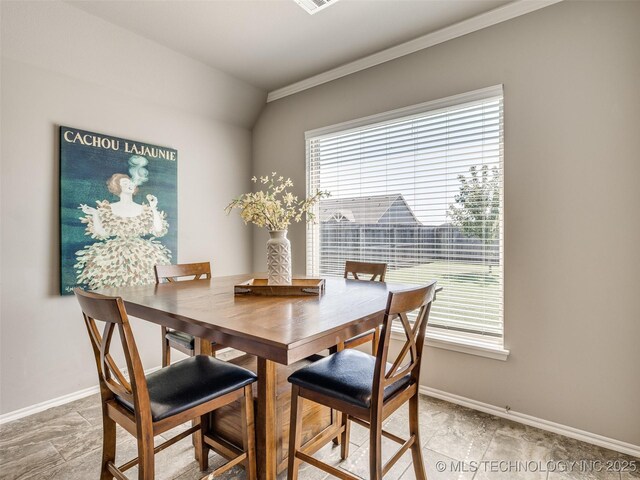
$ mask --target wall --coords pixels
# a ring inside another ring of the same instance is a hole
[[[253,174],[275,171],[292,178],[303,195],[305,182],[304,131],[501,83],[505,90],[505,345],[512,353],[506,362],[428,347],[423,382],[430,387],[549,420],[640,446],[640,381],[636,373],[640,362],[640,303],[636,300],[640,285],[640,214],[639,107],[640,47],[640,2],[564,2],[267,104],[253,131]],[[295,225],[291,232],[295,272],[305,272],[305,228]],[[265,233],[254,232],[254,269],[265,270]]]
[[[56,2],[2,2],[1,152],[2,156],[1,202],[2,210],[1,266],[2,288],[0,374],[2,381],[0,408],[1,414],[95,385],[97,378],[87,336],[75,298],[58,296],[59,261],[58,220],[58,128],[60,124],[176,148],[179,153],[179,261],[212,260],[215,275],[250,271],[251,265],[251,239],[239,218],[225,216],[223,210],[228,200],[250,187],[251,141],[250,129],[265,101],[265,92],[87,14],[67,4]],[[145,369],[160,365],[160,328],[139,321],[133,323]]]

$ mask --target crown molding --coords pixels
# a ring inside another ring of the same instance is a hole
[[[546,7],[558,3],[563,0],[519,0],[417,38],[327,71],[268,93],[267,102],[270,102],[372,67],[418,51],[491,26]]]

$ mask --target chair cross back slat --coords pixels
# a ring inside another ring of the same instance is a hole
[[[387,268],[387,263],[373,263],[350,261],[345,262],[344,278],[349,278],[349,274],[356,280],[377,281],[384,282]],[[361,275],[370,275],[370,278],[361,278]]]
[[[412,328],[406,313],[400,313],[397,315],[406,337],[406,340],[390,369],[386,372],[384,380],[385,387],[393,383],[411,372],[417,366],[418,353],[416,344],[421,324],[424,321],[426,306],[422,306]],[[410,355],[409,363],[404,364],[404,361],[408,354]]]
[[[110,390],[115,394],[121,397],[127,398],[132,401],[133,396],[132,388],[115,362],[109,353],[111,342],[115,328],[115,323],[106,323],[102,337],[102,341],[100,350],[101,358],[101,363],[104,367],[104,376],[105,382]],[[124,335],[120,331],[118,335]]]
[[[122,374],[110,354],[103,349],[102,344],[104,336],[100,335],[94,320],[84,315],[85,319],[85,323],[89,334],[90,340],[95,351],[100,351],[100,361],[98,365],[99,373],[104,380],[109,379],[111,373],[116,376],[117,380],[123,387],[129,391],[131,391],[131,386]],[[109,324],[105,325],[105,329],[107,328]]]
[[[133,388],[111,355],[110,350],[114,332],[117,326],[119,335],[125,355],[126,361],[130,369],[133,361],[138,362],[137,349],[126,340],[126,333],[130,328],[122,300],[118,298],[110,298],[106,299],[103,297],[96,301],[98,297],[76,288],[75,292],[83,311],[83,316],[93,349],[99,375],[104,386],[108,388],[113,394],[133,403]],[[106,324],[101,335],[95,320],[101,321]]]
[[[381,396],[385,387],[394,383],[407,375],[411,375],[411,382],[418,382],[420,370],[420,361],[422,353],[427,322],[430,310],[435,295],[436,281],[424,287],[396,292],[390,292],[385,313],[380,343],[377,356],[376,375],[374,382],[374,400],[382,402]],[[398,318],[406,339],[398,354],[393,361],[391,367],[386,371],[381,367],[388,363],[389,346],[392,324]],[[408,314],[417,310],[418,312],[413,324],[409,321]]]
[[[192,280],[211,279],[211,268],[209,262],[202,262],[200,263],[165,265],[155,265],[155,272],[157,283],[172,283],[181,279],[186,280]],[[186,277],[193,277],[191,278],[184,278]]]

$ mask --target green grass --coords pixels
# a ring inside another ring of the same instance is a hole
[[[440,321],[455,324],[461,328],[468,326],[479,329],[485,328],[497,334],[501,329],[496,327],[496,322],[502,322],[502,288],[501,267],[477,263],[460,263],[436,261],[417,266],[387,271],[386,282],[409,283],[419,284],[431,280],[437,280],[439,285],[445,289],[438,295],[431,312],[431,321],[436,322]]]

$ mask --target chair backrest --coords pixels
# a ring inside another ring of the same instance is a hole
[[[137,414],[140,406],[148,406],[149,402],[147,386],[143,368],[130,326],[124,304],[120,297],[110,297],[84,291],[77,287],[74,292],[83,312],[84,319],[94,353],[98,373],[101,392],[104,401],[117,396],[133,404]],[[129,381],[125,376],[111,356],[110,349],[114,332],[117,327],[129,374]],[[96,321],[104,323],[104,330],[100,333]]]
[[[356,280],[363,280],[384,282],[387,268],[387,263],[372,263],[352,261],[346,261],[345,263],[344,278],[349,278],[349,274]],[[360,275],[371,275],[371,278],[360,278]]]
[[[164,283],[177,281],[181,279],[186,280],[190,280],[211,279],[211,268],[209,262],[202,262],[200,263],[166,265],[155,265],[155,272],[157,283]],[[185,277],[194,277],[192,278],[183,278]]]
[[[407,375],[411,376],[410,383],[418,383],[420,374],[421,360],[427,323],[436,288],[436,280],[426,286],[389,293],[380,340],[376,357],[376,366],[374,377],[372,403],[372,408],[382,407],[384,389]],[[405,341],[392,364],[388,358],[389,343],[394,320],[398,320],[405,336]],[[409,315],[413,312],[417,312],[413,323],[409,319]],[[391,367],[387,369],[387,362],[391,363]]]

